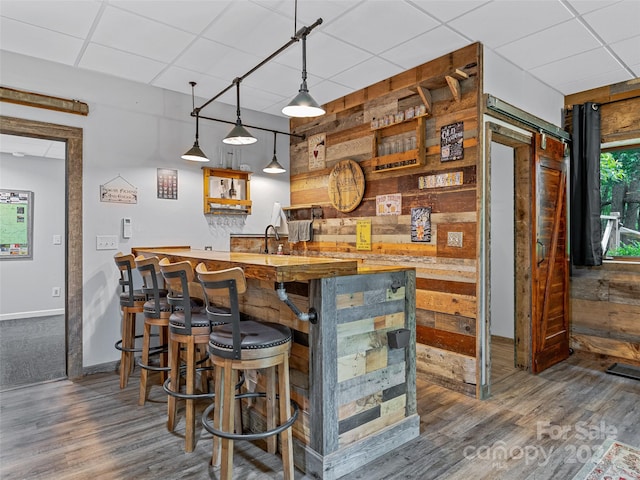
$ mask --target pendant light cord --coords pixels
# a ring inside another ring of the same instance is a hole
[[[276,156],[276,145],[277,133],[276,131],[272,132],[274,133],[274,150],[273,155],[274,153],[274,160]]]
[[[188,83],[190,83],[192,91],[192,106],[194,113],[195,111],[196,122],[195,143],[196,146],[199,145],[199,112],[200,108],[196,109],[195,104],[195,98],[194,89],[197,83],[194,81],[192,81]]]

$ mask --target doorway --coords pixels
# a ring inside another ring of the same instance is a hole
[[[82,269],[82,155],[83,132],[81,128],[73,127],[4,116],[0,116],[0,133],[4,134],[53,140],[64,142],[66,146],[65,161],[65,230],[64,235],[65,261],[65,290],[64,295],[66,376],[71,379],[81,377],[83,373],[82,356],[82,294],[83,290]]]

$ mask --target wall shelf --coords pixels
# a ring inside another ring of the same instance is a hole
[[[237,170],[202,167],[203,173],[203,209],[205,214],[226,215],[246,215],[251,214],[252,203],[250,199],[250,178],[251,172]]]
[[[379,172],[420,166],[425,164],[426,146],[425,147],[426,132],[426,119],[429,115],[423,115],[401,122],[392,124],[374,129],[373,142],[372,148],[373,152],[372,164],[373,172]],[[415,137],[415,148],[406,149],[403,151],[380,155],[381,146],[387,142],[391,143],[400,142],[402,149],[406,144],[406,139]]]

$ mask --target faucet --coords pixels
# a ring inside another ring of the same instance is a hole
[[[276,228],[274,225],[271,224],[266,227],[265,231],[264,242],[264,253],[267,254],[269,253],[268,248],[268,232],[270,228],[273,229],[273,230],[275,234],[275,238],[277,241],[281,239],[280,238]]]

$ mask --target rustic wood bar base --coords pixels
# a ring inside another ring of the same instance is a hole
[[[244,314],[257,319],[285,324],[295,331],[290,361],[291,397],[301,406],[301,414],[294,426],[294,461],[297,467],[309,475],[328,480],[339,478],[419,436],[419,419],[416,402],[415,319],[415,269],[406,267],[359,267],[356,261],[325,258],[191,250],[187,247],[140,247],[131,249],[135,255],[166,257],[171,261],[188,260],[195,265],[203,261],[210,270],[240,266],[246,273],[248,290],[242,299],[241,309]],[[314,308],[319,320],[314,324],[300,320],[278,296],[274,288],[283,282],[289,298],[302,313]],[[245,428],[259,430],[264,428],[265,411],[259,401],[246,412]],[[248,389],[260,390],[264,380],[258,370],[254,378],[247,379]]]

